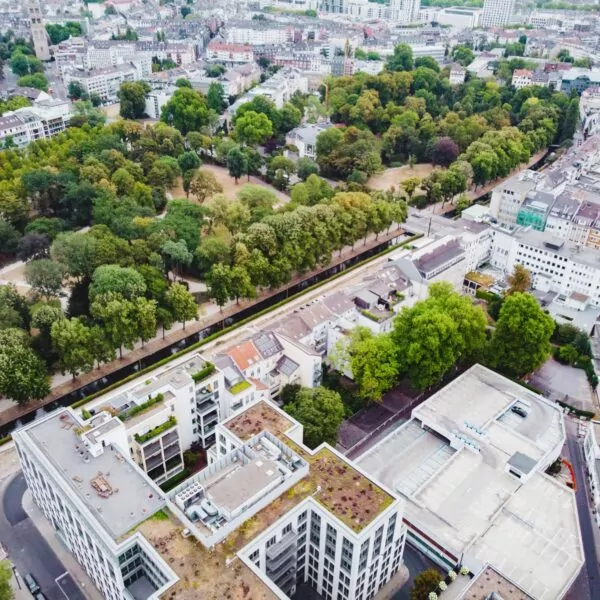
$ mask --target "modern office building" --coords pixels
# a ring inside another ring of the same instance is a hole
[[[85,421],[69,409],[60,409],[14,433],[13,437],[28,487],[35,502],[52,525],[60,539],[87,573],[106,600],[155,600],[175,583],[178,577],[160,555],[135,528],[165,507],[166,502],[160,490],[128,456],[127,440],[119,419],[104,412],[91,420]]]
[[[515,7],[515,0],[484,0],[483,11],[481,18],[481,27],[499,27],[510,23]]]
[[[408,527],[408,542],[425,553],[446,571],[460,564],[478,577],[489,567],[525,594],[514,596],[538,600],[558,600],[564,597],[581,570],[584,558],[574,491],[544,472],[560,455],[565,439],[564,419],[560,407],[514,382],[480,365],[475,365],[413,410],[412,418],[356,460],[359,467],[403,497],[406,502],[404,520]],[[492,598],[478,591],[476,596],[453,593],[451,597]]]
[[[592,421],[587,425],[587,429],[584,441],[584,454],[586,461],[587,471],[591,495],[590,493],[596,525],[600,527],[600,422]]]

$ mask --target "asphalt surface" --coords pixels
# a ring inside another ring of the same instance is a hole
[[[86,600],[63,565],[22,507],[23,496],[27,488],[23,474],[19,472],[6,487],[2,500],[2,512],[0,516],[0,542],[6,551],[21,577],[21,586],[23,574],[30,573],[34,576],[47,600]],[[60,587],[55,581],[59,579]],[[62,588],[68,593],[63,593]]]
[[[404,550],[403,561],[409,572],[409,578],[403,586],[392,596],[392,600],[410,600],[410,590],[414,583],[415,576],[426,569],[433,568],[443,574],[441,569],[423,554],[411,546],[407,543]]]
[[[576,494],[576,499],[585,559],[584,567],[568,594],[568,598],[575,600],[585,599],[600,600],[600,571],[598,565],[598,556],[593,529],[593,525],[590,513],[586,479],[584,469],[584,460],[582,448],[575,433],[571,432],[567,425],[567,443],[570,459],[574,469],[577,487]]]

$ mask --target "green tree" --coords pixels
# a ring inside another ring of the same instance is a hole
[[[0,600],[14,600],[14,592],[11,585],[12,573],[10,562],[5,560],[0,563]]]
[[[68,94],[70,99],[75,100],[88,99],[88,95],[84,88],[79,81],[74,80],[69,83],[68,88]]]
[[[307,157],[302,157],[297,162],[297,171],[298,177],[304,181],[312,174],[318,174],[319,168],[316,162],[311,159]]]
[[[412,48],[407,44],[401,43],[396,46],[392,55],[387,58],[387,67],[389,71],[411,71],[414,65]]]
[[[230,290],[231,296],[235,298],[238,305],[239,303],[239,298],[252,298],[256,297],[256,288],[252,283],[251,278],[247,270],[242,266],[237,265],[231,268],[230,273]]]
[[[421,184],[421,178],[414,176],[406,179],[401,182],[401,186],[408,196],[409,202],[411,201],[415,191],[419,188]]]
[[[167,240],[161,248],[161,253],[165,261],[167,268],[171,269],[174,273],[179,274],[184,266],[189,266],[193,258],[192,254],[188,249],[188,247],[184,239],[177,240],[179,241]]]
[[[254,111],[249,111],[235,119],[234,137],[241,143],[252,146],[265,143],[273,134],[273,124],[264,113],[258,113]]]
[[[78,318],[72,318],[70,319],[61,319],[53,323],[51,330],[51,337],[53,347],[58,356],[59,362],[59,367],[63,370],[69,372],[72,376],[74,380],[80,372],[87,372],[93,368],[94,358],[91,345],[91,340],[90,329]]]
[[[17,252],[20,235],[16,228],[10,223],[2,218],[0,218],[0,254],[5,255],[13,255]]]
[[[26,55],[19,51],[14,52],[9,62],[9,65],[14,74],[20,77],[36,73],[43,73],[44,69],[43,64],[40,60],[35,57]]]
[[[442,283],[431,285],[429,298],[401,311],[395,321],[392,337],[397,347],[401,375],[408,377],[412,385],[418,389],[424,389],[438,382],[458,361],[469,359],[482,350],[485,342],[486,319],[481,309],[473,305],[469,298],[463,297],[452,291],[450,284]]]
[[[461,45],[457,45],[452,52],[452,57],[454,61],[466,67],[473,62],[475,56],[471,48],[467,46]]]
[[[398,355],[396,347],[390,335],[375,335],[369,330],[363,327],[358,327],[351,331],[349,343],[346,350],[347,363],[351,370],[355,382],[358,388],[358,393],[361,398],[369,401],[378,402],[386,392],[394,386],[398,378],[400,367],[398,360]]]
[[[344,407],[341,397],[337,392],[321,387],[309,389],[303,388],[296,396],[294,400],[285,406],[285,411],[302,424],[304,429],[304,441],[307,446],[314,448],[324,442],[335,445],[339,428],[344,418]]]
[[[560,141],[561,143],[572,139],[577,129],[579,122],[579,97],[573,97],[570,101],[565,113],[564,119],[563,119],[560,131]]]
[[[150,91],[150,87],[146,82],[140,81],[134,82],[125,82],[121,83],[118,94],[120,103],[120,116],[125,119],[138,119],[143,117],[145,113],[146,96]]]
[[[212,82],[209,86],[207,94],[207,103],[209,108],[213,110],[218,114],[222,114],[227,107],[227,103],[224,98],[225,96],[225,92],[222,84],[216,82]]]
[[[27,283],[32,286],[35,292],[47,297],[57,297],[60,291],[65,273],[65,269],[63,265],[48,259],[40,259],[32,261],[26,265],[25,276]]]
[[[234,178],[237,186],[240,177],[247,173],[248,169],[248,162],[247,157],[239,147],[234,147],[227,153],[227,165],[230,176]]]
[[[550,354],[550,339],[553,333],[555,324],[551,317],[543,311],[533,296],[518,292],[507,297],[502,306],[491,341],[489,359],[492,365],[501,371],[513,376],[519,376],[533,371],[541,365]]]
[[[192,88],[192,85],[189,79],[184,77],[181,77],[176,80],[175,85],[176,87],[180,88],[184,87],[188,88]]]
[[[34,73],[34,74],[22,76],[17,81],[17,85],[24,87],[28,87],[40,90],[47,92],[49,87],[49,83],[47,78],[41,73]]]
[[[156,334],[157,326],[157,317],[156,313],[157,309],[157,302],[154,300],[150,300],[144,297],[136,297],[133,301],[138,331],[138,336],[142,343],[142,346]]]
[[[417,574],[409,593],[410,600],[429,600],[429,593],[439,591],[438,587],[443,578],[437,570],[432,567]]]
[[[121,296],[126,299],[130,300],[138,296],[142,296],[146,291],[146,284],[143,276],[136,270],[130,267],[123,267],[113,264],[102,265],[95,269],[89,290],[90,301],[93,301],[95,297],[112,292]]]
[[[180,155],[177,159],[180,168],[182,173],[197,169],[201,166],[201,161],[198,155],[195,151],[187,151]]]
[[[186,321],[197,318],[198,308],[193,296],[184,285],[178,283],[174,283],[165,294],[166,303],[170,310],[172,317],[177,321],[182,322],[184,331]]]
[[[109,293],[104,295],[96,297],[90,306],[91,315],[101,323],[105,332],[105,336],[112,348],[119,349],[120,358],[124,357],[122,351],[124,346],[129,349],[133,349],[134,343],[138,337],[138,324],[136,318],[135,307],[131,301],[124,299],[116,293]]]
[[[231,287],[231,268],[227,265],[221,263],[217,263],[212,267],[207,275],[206,280],[209,290],[210,297],[214,299],[222,313],[222,308],[232,296]]]
[[[50,381],[45,363],[31,348],[23,344],[11,344],[1,343],[0,348],[0,394],[14,401],[19,405],[23,405],[33,400],[39,400],[50,394]]]
[[[162,107],[161,116],[162,121],[171,125],[177,129],[184,135],[192,131],[198,131],[203,127],[209,125],[215,112],[208,108],[207,100],[201,93],[196,90],[184,87],[177,90],[166,104]]]

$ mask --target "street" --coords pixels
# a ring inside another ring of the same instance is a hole
[[[590,514],[587,487],[587,478],[585,474],[582,448],[577,437],[577,428],[570,419],[566,419],[567,445],[570,460],[574,469],[577,485],[576,500],[585,559],[585,566],[569,592],[567,597],[577,600],[587,598],[593,600],[600,600],[600,571],[598,565],[598,556],[593,529],[594,525]]]
[[[22,503],[24,494],[27,488],[23,474],[19,472],[6,486],[2,499],[2,514],[0,514],[0,542],[19,573],[22,587],[22,577],[27,573],[32,573],[44,594],[48,600],[86,600],[81,593],[63,565],[38,530],[23,508]],[[56,582],[58,578],[60,585]]]

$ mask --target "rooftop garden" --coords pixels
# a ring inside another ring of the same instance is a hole
[[[165,423],[155,427],[149,431],[144,434],[135,434],[135,439],[137,443],[142,444],[155,437],[156,437],[177,424],[177,420],[174,416],[170,416]]]
[[[229,391],[232,395],[236,395],[249,388],[251,385],[248,381],[244,380],[237,383],[231,387]]]
[[[210,362],[206,362],[205,366],[201,369],[195,373],[191,375],[194,382],[198,383],[211,375],[215,372],[216,368],[214,364]]]
[[[274,435],[287,431],[293,423],[283,415],[263,402],[259,402],[243,412],[242,414],[228,421],[226,427],[239,438],[244,441],[256,435],[265,429]]]
[[[483,287],[489,287],[494,284],[494,279],[490,276],[476,271],[472,271],[465,275],[465,279],[472,281],[478,284]]]
[[[360,309],[359,312],[364,316],[367,318],[376,322],[380,322],[386,320],[388,317],[388,315],[383,313],[379,315],[372,312],[366,309]]]
[[[160,403],[164,401],[164,396],[161,392],[155,396],[150,398],[142,404],[137,405],[133,407],[127,411],[119,415],[119,419],[122,421],[125,421],[137,415],[147,412],[155,406]]]

